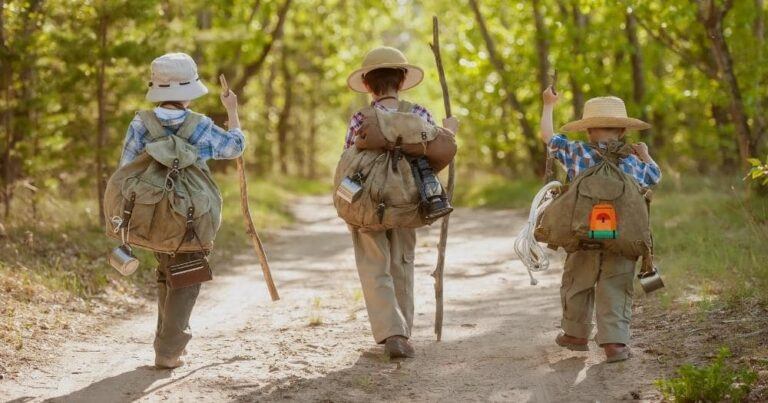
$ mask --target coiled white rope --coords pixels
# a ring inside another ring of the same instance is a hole
[[[514,249],[516,253],[526,268],[531,280],[531,285],[535,285],[539,283],[534,277],[533,272],[540,272],[548,270],[550,262],[542,246],[534,239],[534,231],[539,216],[554,198],[554,194],[553,190],[562,186],[562,183],[558,181],[551,181],[544,186],[536,195],[533,200],[526,225],[523,227],[515,240]]]

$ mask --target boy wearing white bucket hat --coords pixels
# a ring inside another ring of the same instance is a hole
[[[561,326],[563,332],[556,337],[556,344],[574,351],[588,351],[588,339],[594,327],[592,320],[594,312],[597,324],[596,342],[604,349],[607,362],[625,361],[630,355],[629,347],[631,311],[635,262],[620,255],[601,250],[580,250],[567,254],[561,288],[561,300],[563,311]],[[567,181],[573,181],[579,174],[600,163],[602,158],[598,149],[606,147],[607,143],[622,140],[627,130],[644,130],[650,128],[649,124],[640,120],[628,117],[624,102],[616,97],[601,97],[590,99],[585,105],[582,119],[568,123],[561,128],[563,132],[587,131],[590,144],[569,140],[564,134],[554,134],[553,113],[558,97],[550,86],[543,94],[543,109],[541,121],[541,138],[547,144],[549,154],[563,164],[567,172]],[[631,145],[633,153],[618,161],[618,167],[644,188],[657,184],[661,178],[661,170],[649,154],[645,143],[636,143]]]
[[[153,122],[144,122],[139,114],[131,121],[126,136],[120,163],[121,167],[129,164],[142,154],[154,136],[147,127],[151,124],[155,127],[161,127],[168,135],[177,133],[187,117],[194,113],[188,109],[189,102],[206,94],[208,90],[199,78],[195,62],[189,55],[182,53],[170,53],[156,58],[151,65],[151,77],[146,98],[155,104]],[[198,259],[201,253],[176,253],[174,257],[168,254],[155,253],[157,259],[158,317],[154,346],[156,354],[155,363],[158,368],[175,368],[183,365],[182,356],[191,337],[189,319],[200,289],[200,284],[174,289],[167,284],[167,269],[172,260],[176,263]],[[241,156],[245,145],[244,135],[241,130],[237,109],[237,97],[231,92],[221,95],[221,101],[228,113],[229,131],[215,125],[210,118],[202,115],[186,141],[197,149],[197,164],[204,166],[207,159],[232,159]]]
[[[414,308],[413,281],[416,234],[413,228],[397,228],[383,231],[365,232],[350,227],[354,246],[356,262],[373,335],[376,342],[385,345],[385,350],[390,358],[415,357],[415,351],[409,340],[413,326]],[[403,53],[392,47],[380,47],[369,51],[360,67],[348,76],[348,85],[353,91],[371,94],[373,107],[393,112],[402,107],[398,93],[415,87],[422,81],[424,74],[422,69],[409,63]],[[358,132],[364,125],[364,115],[358,112],[351,119],[346,137],[345,148],[353,146]],[[418,104],[412,104],[409,112],[418,116],[430,124],[435,124],[428,110]],[[443,126],[455,133],[459,123],[454,117],[443,120]]]

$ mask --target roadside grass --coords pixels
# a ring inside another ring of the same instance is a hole
[[[22,193],[14,201],[15,208],[9,221],[4,222],[5,235],[0,241],[0,278],[15,276],[23,284],[40,285],[53,291],[62,291],[77,297],[87,299],[97,295],[110,286],[126,291],[152,282],[154,278],[154,260],[150,252],[135,250],[141,262],[140,269],[131,277],[121,277],[107,264],[107,254],[118,243],[107,238],[98,222],[98,207],[95,201],[80,197],[75,200],[68,200],[65,196],[51,197],[38,197],[34,217],[29,207],[31,200],[25,199]],[[300,195],[320,194],[328,191],[328,186],[320,182],[282,177],[253,180],[249,183],[249,201],[255,225],[259,231],[275,229],[288,225],[292,222],[289,206],[291,200]],[[226,174],[217,174],[217,180],[224,198],[223,221],[212,258],[219,261],[227,259],[233,254],[246,248],[248,244],[240,204],[239,185],[233,171]],[[14,296],[22,299],[26,298],[21,294]]]

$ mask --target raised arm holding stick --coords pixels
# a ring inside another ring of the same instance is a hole
[[[266,254],[262,243],[258,234],[255,229],[249,206],[247,184],[244,168],[244,161],[242,156],[236,159],[241,199],[241,205],[247,232],[251,239],[255,251],[259,259],[262,269],[265,281],[268,287],[271,299],[275,301],[280,299],[277,289],[274,283]],[[222,99],[223,101],[233,95],[228,86],[225,76],[222,73],[219,78],[222,88]],[[239,127],[240,123],[236,113],[233,115],[228,107],[229,123],[230,126],[236,125]]]

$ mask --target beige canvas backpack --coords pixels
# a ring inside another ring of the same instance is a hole
[[[410,112],[414,104],[401,100],[397,112],[385,111],[369,106],[360,111],[366,116],[376,117],[382,133],[387,141],[392,143],[392,147],[361,149],[355,146],[347,148],[343,153],[337,166],[334,181],[335,190],[345,178],[355,177],[362,187],[362,193],[354,202],[350,202],[341,197],[335,191],[333,198],[338,215],[350,225],[363,231],[376,231],[397,228],[417,228],[432,223],[425,221],[420,213],[420,197],[411,166],[402,149],[406,145],[413,145],[434,140],[438,133],[434,125],[429,124]],[[400,119],[401,124],[393,124]]]
[[[222,197],[206,165],[198,162],[198,149],[188,141],[203,116],[190,111],[177,133],[169,134],[152,111],[140,111],[139,116],[149,132],[150,140],[145,151],[132,162],[121,167],[110,177],[105,191],[104,202],[107,235],[130,245],[164,253],[208,251],[212,249],[215,237],[221,222]]]
[[[623,171],[618,165],[619,160],[630,155],[632,147],[622,142],[612,142],[604,149],[593,147],[602,155],[602,162],[580,174],[561,194],[552,201],[540,215],[534,234],[537,241],[546,243],[553,249],[561,247],[570,253],[578,250],[593,249],[604,249],[632,260],[642,256],[650,257],[652,245],[649,217],[650,190],[640,187],[633,177]]]

